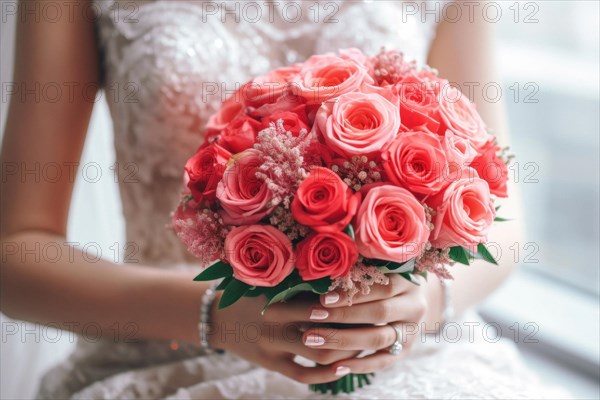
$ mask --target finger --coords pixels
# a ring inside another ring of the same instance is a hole
[[[314,322],[323,323],[372,324],[376,324],[387,323],[397,321],[419,321],[426,311],[426,302],[424,297],[405,294],[383,300],[343,307],[326,309],[319,305],[313,305],[310,309],[309,319]]]
[[[397,334],[394,328],[388,325],[376,326],[346,329],[338,329],[323,327],[313,327],[303,333],[303,342],[305,346],[312,348],[342,350],[377,350],[390,347],[397,339]]]
[[[318,364],[323,365],[330,365],[336,362],[357,357],[362,352],[360,351],[339,350],[310,348],[299,342],[290,350],[291,354],[301,356]]]
[[[298,355],[322,365],[329,365],[338,361],[358,356],[361,351],[324,349],[311,347],[304,345],[302,333],[298,331],[297,336],[292,341],[289,333],[284,335],[287,339],[270,342],[268,344],[270,348],[276,351],[283,352],[294,355]]]
[[[273,304],[265,312],[264,319],[278,326],[310,322],[314,323],[331,322],[347,324],[378,324],[396,321],[419,321],[428,307],[423,296],[418,296],[419,292],[406,291],[398,295],[384,299],[341,307],[327,308],[319,304],[311,303],[307,300]]]
[[[370,373],[379,371],[389,367],[406,356],[407,352],[403,351],[398,355],[392,355],[386,350],[382,350],[370,355],[360,358],[353,358],[341,361],[329,367],[337,371],[343,371],[349,373]]]
[[[299,382],[307,384],[313,384],[329,382],[339,379],[342,376],[347,374],[346,370],[334,368],[327,366],[318,365],[314,367],[308,367],[302,366],[296,363],[290,358],[281,358],[277,363],[275,368],[273,369]]]
[[[296,324],[299,322],[310,322],[310,312],[311,306],[315,303],[304,300],[300,301],[293,299],[284,303],[276,303],[269,306],[264,312],[263,317],[265,320],[279,325],[292,324]]]
[[[417,286],[398,274],[389,274],[387,276],[389,280],[388,284],[376,284],[372,285],[368,294],[357,293],[352,299],[352,304],[359,304],[377,300],[390,298],[396,296],[409,290]],[[349,305],[346,292],[341,291],[334,291],[320,296],[320,301],[323,306],[327,308],[344,307]]]
[[[343,307],[327,308],[318,303],[310,303],[306,301],[281,304],[276,304],[270,307],[265,315],[265,319],[279,327],[291,325],[297,327],[312,323],[382,324],[397,321],[420,321],[427,309],[427,304],[424,297],[419,295],[419,292],[405,292],[405,293],[391,298]]]

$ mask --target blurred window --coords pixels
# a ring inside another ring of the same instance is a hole
[[[517,156],[510,170],[512,178],[518,181],[523,195],[527,233],[525,243],[517,244],[508,250],[509,254],[527,267],[597,295],[599,291],[599,151],[599,3],[595,1],[511,1],[502,3],[503,17],[498,24],[499,50],[503,83],[503,91],[508,109],[513,151]]]

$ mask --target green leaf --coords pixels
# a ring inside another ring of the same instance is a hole
[[[461,246],[456,246],[450,248],[449,256],[451,260],[468,266],[470,264],[469,260],[470,256],[468,250]]]
[[[263,308],[262,313],[271,305],[278,302],[283,302],[291,298],[295,295],[302,292],[313,292],[318,294],[322,294],[327,292],[332,282],[330,278],[326,277],[320,279],[297,283],[290,281],[287,287],[282,287],[278,286],[270,290],[266,293],[268,300]]]
[[[412,273],[407,272],[405,273],[401,273],[400,275],[412,283],[418,286],[420,286],[420,283]]]
[[[277,285],[273,287],[262,287],[263,291],[267,298],[270,298],[280,292],[296,285],[303,282],[303,281],[299,274],[297,270],[294,270],[290,275],[285,278],[282,282]]]
[[[498,211],[501,207],[501,205],[499,205],[495,207],[495,211]]]
[[[414,258],[402,263],[391,261],[379,268],[382,272],[387,273],[399,273],[412,272],[414,269],[416,258]]]
[[[484,260],[496,265],[498,265],[497,261],[495,260],[493,256],[489,251],[484,244],[478,244],[477,249],[478,253]]]
[[[245,295],[245,294],[251,287],[251,286],[234,278],[233,278],[224,290],[223,294],[218,305],[218,310],[223,309],[233,304],[238,300]]]
[[[511,220],[513,219],[509,219],[501,217],[495,217],[494,221],[501,222],[513,221]]]
[[[330,287],[332,283],[332,281],[329,277],[326,277],[319,279],[305,282],[308,283],[311,287],[313,292],[319,294],[323,294],[328,292]]]
[[[234,280],[233,276],[229,276],[222,280],[216,288],[216,290],[222,290],[230,283],[233,278]]]
[[[256,286],[252,287],[246,292],[244,296],[247,297],[257,297],[265,293],[265,288],[261,287],[257,287]]]
[[[364,264],[366,265],[378,267],[383,267],[387,265],[390,261],[383,260],[377,259],[371,259],[365,258],[364,260]]]
[[[301,292],[312,291],[312,287],[308,283],[304,282],[292,287],[290,287],[279,292],[274,294],[272,297],[268,297],[268,301],[263,308],[262,313],[264,313],[269,306],[275,303],[282,302],[290,298],[294,295]]]
[[[197,276],[194,279],[194,281],[209,281],[221,278],[232,276],[233,271],[230,265],[222,261],[218,261],[203,271]]]
[[[349,236],[350,236],[352,240],[355,240],[355,235],[354,230],[351,224],[348,224],[344,230],[344,234],[345,233]]]

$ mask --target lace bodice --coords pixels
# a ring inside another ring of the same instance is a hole
[[[176,236],[165,229],[181,188],[183,165],[202,140],[203,127],[210,115],[225,97],[247,80],[272,68],[303,60],[313,54],[353,47],[375,55],[382,46],[401,50],[419,62],[425,61],[434,32],[437,16],[406,13],[399,1],[333,1],[321,2],[301,1],[217,2],[193,0],[181,1],[117,1],[97,0],[100,45],[104,55],[105,86],[114,125],[115,143],[120,178],[120,189],[126,225],[127,242],[136,244],[136,258],[145,264],[176,265],[189,258]]]

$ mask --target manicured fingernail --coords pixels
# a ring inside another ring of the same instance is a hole
[[[305,340],[305,345],[310,346],[320,346],[324,344],[326,340],[322,337],[317,335],[308,335]]]
[[[340,297],[338,293],[336,292],[330,292],[325,295],[325,304],[328,305],[336,303],[339,299]]]
[[[345,366],[339,366],[336,368],[335,375],[338,376],[344,376],[350,373],[351,372],[350,368],[349,368]]]
[[[320,309],[313,309],[309,318],[309,319],[314,320],[322,320],[326,319],[329,315],[330,314],[326,311],[328,310]]]

